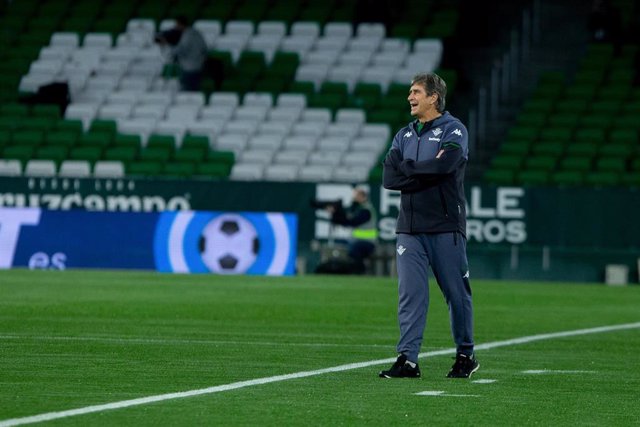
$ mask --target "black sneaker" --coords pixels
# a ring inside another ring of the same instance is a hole
[[[462,353],[457,353],[455,360],[455,362],[450,371],[447,375],[448,378],[469,378],[475,372],[479,369],[480,365],[474,355],[469,356]]]
[[[398,357],[396,361],[389,370],[381,371],[379,373],[379,377],[384,378],[419,378],[421,374],[418,364],[415,365],[415,367],[411,367],[405,355],[401,353]]]

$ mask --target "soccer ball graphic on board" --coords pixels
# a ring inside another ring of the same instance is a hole
[[[241,215],[233,214],[224,214],[215,218],[204,227],[199,243],[199,249],[204,263],[212,272],[224,274],[240,274],[246,272],[256,260],[259,248],[259,241],[257,232],[253,224]]]

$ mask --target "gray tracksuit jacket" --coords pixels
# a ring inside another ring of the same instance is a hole
[[[395,136],[390,149],[383,163],[383,184],[386,189],[401,190],[401,201],[396,233],[437,233],[457,231],[465,235],[466,231],[466,219],[465,196],[463,184],[466,164],[468,160],[468,136],[466,127],[456,118],[446,111],[440,117],[425,123],[419,134],[416,128],[417,120],[402,128]]]

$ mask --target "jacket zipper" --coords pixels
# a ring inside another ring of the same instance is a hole
[[[413,194],[410,194],[410,199],[409,197],[410,205],[410,210],[411,214],[410,221],[410,232],[413,233]],[[417,142],[416,153],[416,163],[419,159],[420,139],[422,133],[425,133],[423,132],[417,132],[417,129],[416,131]],[[423,127],[422,131],[426,130]]]

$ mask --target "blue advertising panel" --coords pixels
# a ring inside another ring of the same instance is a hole
[[[0,209],[0,268],[20,267],[62,269],[72,268],[144,269],[164,272],[193,273],[291,275],[295,273],[297,230],[297,215],[283,213],[227,212],[208,212],[192,211],[140,213],[120,212],[52,211],[30,208],[20,209]]]

